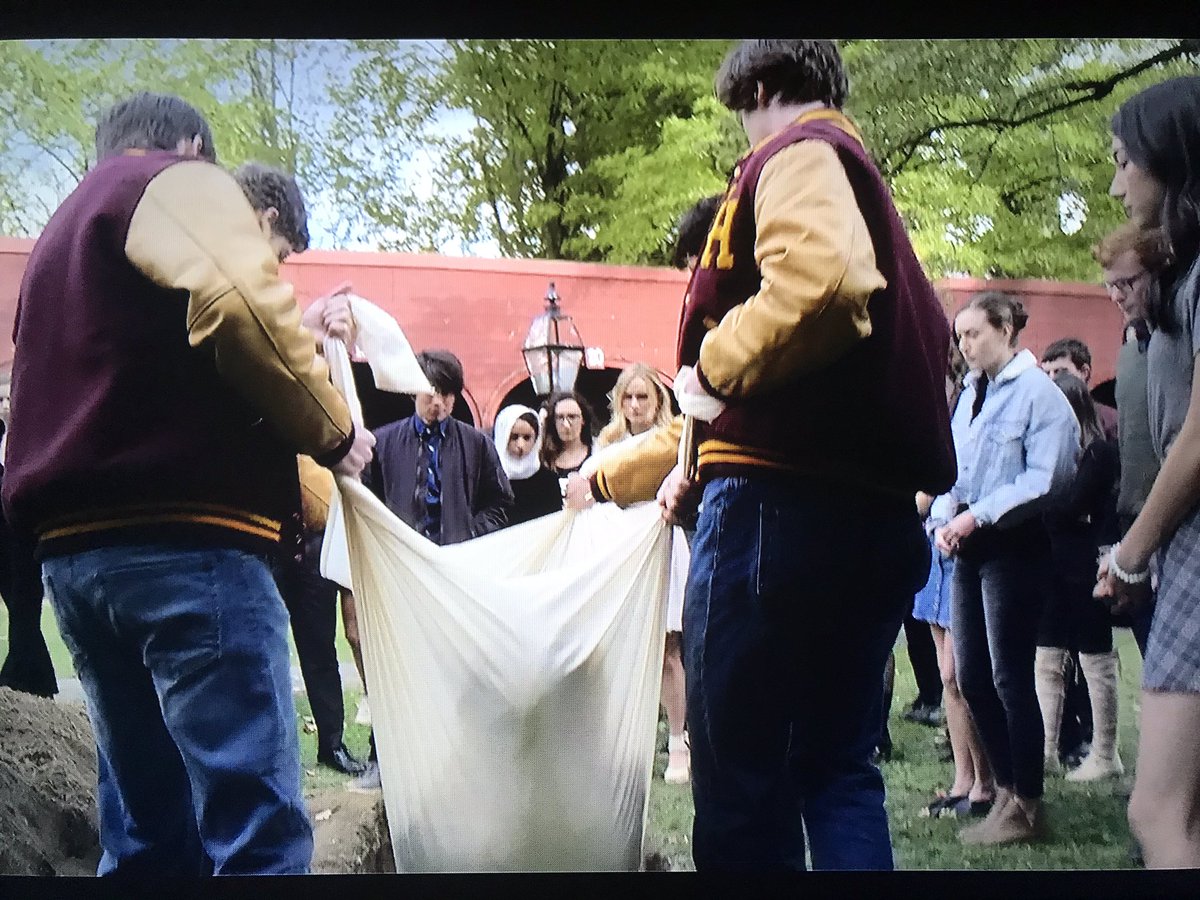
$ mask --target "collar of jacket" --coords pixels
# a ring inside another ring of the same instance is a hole
[[[1014,379],[1029,369],[1037,367],[1037,359],[1029,349],[1023,349],[1014,356],[998,374],[992,383],[997,385]],[[982,371],[976,370],[968,373],[964,380],[965,384],[974,385],[982,375]]]
[[[416,432],[419,437],[424,437],[426,433],[432,430],[432,426],[426,424],[419,415],[413,414],[414,424]],[[438,423],[437,430],[443,439],[446,435],[449,421],[451,417],[447,416]]]
[[[827,120],[853,138],[861,145],[864,141],[860,131],[850,118],[844,113],[839,110],[828,107],[821,107],[803,112],[786,127],[792,127],[816,120]],[[742,156],[743,161],[779,135],[778,131],[761,140]]]

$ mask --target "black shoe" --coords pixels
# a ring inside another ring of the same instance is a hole
[[[366,764],[356,759],[350,752],[343,743],[340,743],[330,751],[318,753],[318,763],[347,775],[360,775],[367,769]]]
[[[940,727],[944,722],[944,717],[940,705],[936,704],[923,704],[915,703],[902,714],[902,718],[908,721],[932,727]]]

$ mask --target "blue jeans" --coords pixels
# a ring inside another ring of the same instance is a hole
[[[684,610],[683,637],[694,802],[693,855],[697,870],[805,869],[806,839],[815,869],[891,869],[893,864],[882,777],[869,758],[880,736],[884,667],[912,598],[929,572],[929,550],[912,499],[859,496],[767,474],[750,478],[718,478],[706,485],[692,556]]]
[[[98,800],[102,854],[99,875],[304,874],[312,856],[312,832],[303,798],[287,639],[288,617],[265,560],[242,551],[143,545],[102,548],[44,560],[44,582],[84,691],[98,750]]]
[[[1044,728],[1035,688],[1035,658],[1039,621],[1052,576],[1049,539],[1039,518],[1008,529],[980,528],[960,544],[952,591],[952,637],[959,685],[972,714],[999,786],[1012,789],[1025,800],[1041,798],[1044,784]]]

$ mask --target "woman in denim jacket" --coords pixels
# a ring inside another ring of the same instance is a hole
[[[1050,547],[1040,513],[1048,500],[1064,488],[1073,476],[1079,451],[1079,425],[1067,399],[1040,368],[1033,354],[1017,347],[1017,336],[1029,319],[1018,299],[987,291],[972,298],[955,319],[955,331],[970,371],[952,421],[959,476],[953,488],[934,502],[929,523],[939,552],[957,557],[952,590],[953,643],[960,683],[993,769],[997,790],[993,809],[982,822],[964,828],[959,837],[968,844],[1004,844],[1044,836],[1042,719],[1033,681],[1038,619],[1050,579]]]

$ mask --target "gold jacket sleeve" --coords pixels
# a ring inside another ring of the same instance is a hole
[[[655,499],[659,488],[676,464],[683,419],[678,415],[670,424],[659,429],[643,443],[638,444],[602,463],[591,479],[592,490],[597,499],[614,502],[622,508],[637,502]]]
[[[866,301],[887,283],[876,267],[874,248],[845,171],[831,145],[815,140],[790,145],[772,157],[763,168],[755,194],[756,243],[755,255],[761,274],[760,291],[729,311],[702,341],[698,367],[714,390],[725,398],[748,397],[774,388],[800,375],[829,365],[872,331]]]
[[[307,531],[323,531],[326,524],[334,486],[333,474],[330,470],[319,465],[309,456],[301,455],[297,458],[301,493],[302,517]]]
[[[264,416],[299,452],[319,456],[337,448],[349,436],[352,426],[348,407],[330,381],[326,363],[316,354],[312,334],[304,329],[291,285],[280,279],[276,257],[264,237],[239,186],[230,175],[215,165],[198,161],[173,164],[151,180],[132,216],[125,246],[127,257],[141,272],[161,286],[189,291],[187,322],[189,343],[212,353],[220,375]]]

